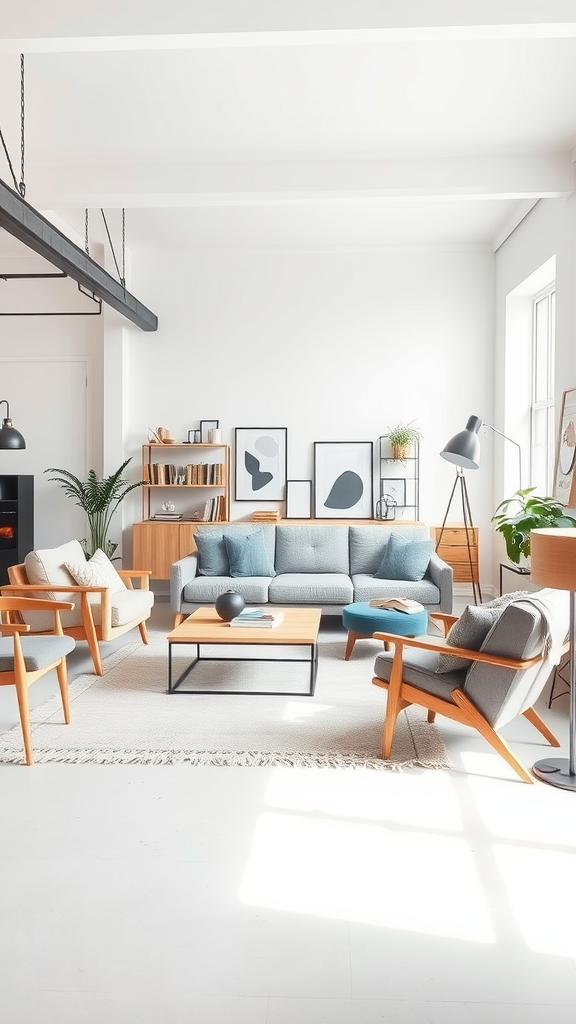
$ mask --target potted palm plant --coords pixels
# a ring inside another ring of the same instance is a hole
[[[410,421],[407,425],[401,422],[395,427],[388,431],[388,437],[394,459],[402,459],[406,458],[414,442],[422,436],[420,430],[416,427],[412,425],[415,421]]]
[[[511,562],[529,572],[530,548],[530,532],[535,529],[572,527],[576,526],[576,519],[566,514],[564,506],[555,498],[534,495],[535,487],[518,490],[512,497],[501,502],[491,520],[495,525],[495,530],[503,535],[505,541],[507,556]]]
[[[86,512],[89,530],[89,539],[84,538],[81,543],[87,557],[91,557],[98,548],[103,551],[111,559],[118,545],[114,542],[108,539],[108,531],[112,517],[118,506],[130,491],[143,485],[144,481],[129,483],[121,476],[131,460],[131,456],[109,477],[102,479],[91,469],[86,480],[82,481],[67,470],[56,468],[45,469],[46,473],[62,474],[49,478],[61,486],[69,497]]]

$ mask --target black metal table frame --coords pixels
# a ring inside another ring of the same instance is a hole
[[[248,643],[244,646],[270,647],[293,646],[309,648],[310,658],[282,658],[238,657],[221,658],[213,656],[207,657],[201,657],[200,650],[201,646],[219,646],[213,641],[206,641],[202,643],[194,641],[184,642],[174,642],[168,641],[168,694],[175,694],[262,695],[291,696],[314,696],[317,675],[318,659],[318,642],[309,643],[285,644],[258,642]],[[253,690],[181,689],[181,685],[196,665],[207,661],[244,661],[286,663],[305,663],[310,665],[310,682],[308,691]],[[174,646],[178,647],[195,646],[197,650],[196,656],[174,684],[172,680],[172,650]],[[230,645],[222,643],[222,648]]]

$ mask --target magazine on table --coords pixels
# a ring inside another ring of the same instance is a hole
[[[424,610],[424,606],[420,603],[414,600],[406,598],[374,598],[369,601],[370,607],[400,611],[408,614],[412,613],[416,613]]]
[[[230,621],[229,626],[258,627],[264,628],[276,626],[284,617],[282,611],[268,612],[261,608],[256,609],[245,609],[237,616]]]

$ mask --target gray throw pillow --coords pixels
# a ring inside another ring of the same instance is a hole
[[[381,564],[374,574],[374,578],[407,581],[419,581],[424,577],[434,550],[434,542],[431,540],[411,541],[392,532],[389,538]]]
[[[488,605],[473,606],[469,605],[464,610],[460,617],[452,626],[447,634],[446,641],[451,646],[463,647],[475,651],[479,651],[490,630],[502,613],[505,606],[495,607]],[[442,674],[462,669],[468,669],[472,663],[471,659],[448,654],[441,654],[436,672]]]
[[[275,573],[273,562],[262,530],[257,530],[249,534],[241,537],[226,534],[224,538],[230,569],[230,575],[235,578],[244,577],[273,577]]]
[[[197,531],[193,537],[198,551],[199,561],[198,575],[207,576],[224,576],[228,577],[230,573],[227,553],[222,532],[210,529],[205,532]]]

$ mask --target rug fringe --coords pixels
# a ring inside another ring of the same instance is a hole
[[[298,753],[287,753],[259,751],[245,751],[169,750],[165,751],[134,749],[87,750],[83,749],[45,749],[34,750],[34,763],[117,764],[132,764],[163,765],[186,764],[193,766],[284,767],[327,768],[366,768],[374,770],[400,771],[406,768],[448,769],[454,766],[449,760],[429,762],[420,758],[402,761],[389,761],[357,755]],[[23,754],[16,750],[0,749],[0,761],[7,763],[24,763]]]

